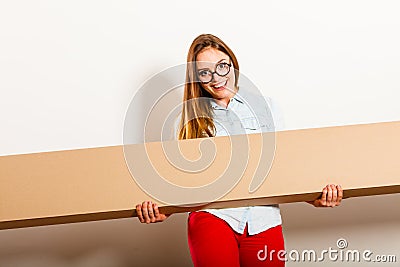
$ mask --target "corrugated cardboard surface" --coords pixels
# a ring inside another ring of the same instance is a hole
[[[312,200],[319,196],[324,186],[329,183],[341,184],[347,197],[400,192],[400,121],[379,123],[296,130],[276,132],[276,150],[271,169],[267,178],[258,190],[249,194],[249,186],[258,162],[256,156],[260,149],[261,135],[257,134],[249,135],[250,158],[241,180],[232,190],[220,199],[208,205],[207,208],[234,207],[248,205],[261,205]],[[135,205],[145,200],[158,202],[162,212],[169,213],[205,208],[201,206],[190,209],[161,204],[142,191],[132,177],[125,162],[123,146],[106,147],[6,156],[0,157],[0,229],[129,217],[135,215]],[[162,143],[147,143],[146,147],[159,172],[171,178],[172,182],[184,186],[198,186],[218,172],[223,172],[231,152],[228,148],[230,143],[229,137],[217,137],[212,139],[218,152],[213,163],[201,173],[183,173],[169,166],[162,151]],[[198,156],[198,146],[202,139],[177,141],[184,152],[195,158]],[[140,153],[144,145],[130,145],[132,151],[139,150],[138,164],[145,158]],[[199,177],[206,177],[202,181]]]

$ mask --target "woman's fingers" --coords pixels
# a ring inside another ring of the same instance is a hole
[[[155,216],[157,219],[160,218],[160,214],[157,204],[154,203],[153,206]]]
[[[137,205],[136,206],[136,211],[140,222],[142,223],[146,222],[145,221],[143,217],[142,210],[142,206],[143,205],[139,204]]]
[[[150,222],[154,222],[152,223],[156,222],[156,219],[154,214],[153,205],[151,201],[150,201],[148,202],[147,203],[148,207],[146,208],[148,208],[148,212],[150,220]]]
[[[342,200],[343,196],[343,190],[341,186],[340,185],[328,184],[323,188],[321,197],[314,201],[315,202],[306,201],[311,204],[312,204],[316,207],[332,207],[339,206]]]
[[[336,186],[337,185],[332,184],[330,185],[332,192],[332,196],[331,207],[337,206],[335,205],[337,204],[338,192]]]
[[[327,198],[328,190],[327,186],[325,186],[322,192],[321,200],[320,202],[322,206],[325,206],[327,202]]]
[[[165,220],[169,215],[167,215],[160,213],[159,209],[156,203],[152,203],[151,201],[145,201],[141,204],[136,205],[136,207],[137,215],[141,223],[148,223],[146,224],[157,222],[161,222]]]
[[[341,186],[342,185],[337,185],[338,193],[337,205],[341,205],[340,204],[343,198],[343,190]]]
[[[150,223],[151,222],[148,212],[148,206],[147,201],[144,201],[142,204],[142,212],[144,219],[146,223]]]
[[[327,191],[328,189],[327,196],[327,201],[326,206],[330,206],[332,201],[333,196],[331,195],[333,194],[332,189],[330,185],[327,185]]]

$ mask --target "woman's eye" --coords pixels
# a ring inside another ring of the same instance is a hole
[[[221,63],[217,65],[217,68],[223,70],[221,69],[225,69],[227,67],[227,63]]]
[[[208,71],[200,71],[199,74],[199,76],[203,76],[203,77],[208,75]]]

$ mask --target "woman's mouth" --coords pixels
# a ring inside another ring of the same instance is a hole
[[[226,89],[227,80],[220,82],[216,84],[212,85],[212,88],[216,91],[220,91]]]

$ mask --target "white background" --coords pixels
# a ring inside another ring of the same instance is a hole
[[[0,1],[0,123],[0,155],[115,145],[121,145],[125,112],[135,92],[145,80],[157,72],[174,65],[184,63],[190,43],[200,33],[213,33],[225,41],[237,55],[243,73],[251,79],[264,94],[275,99],[283,110],[287,129],[309,128],[400,120],[400,114],[400,78],[400,3],[396,1],[220,1],[213,2],[191,1],[22,1]]]

